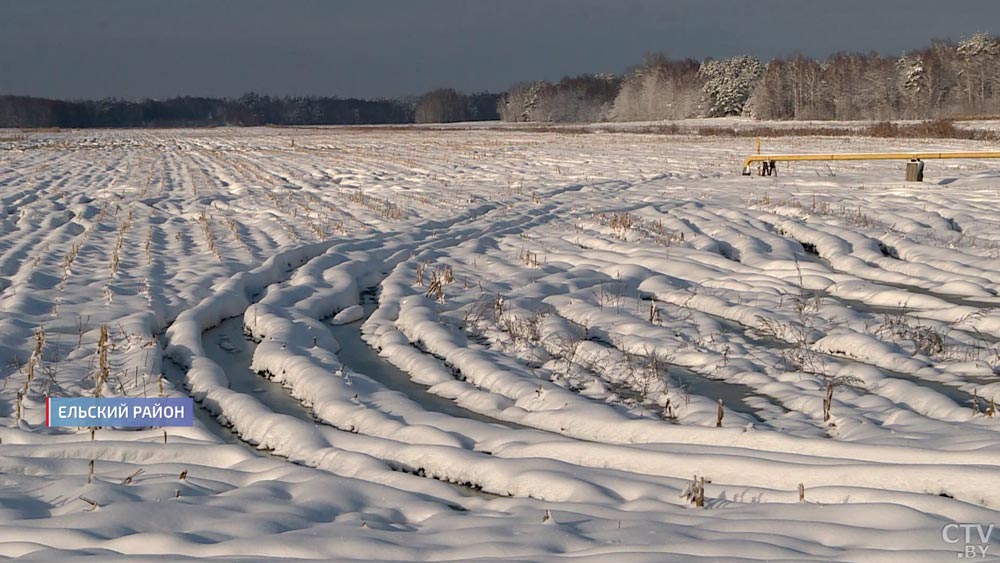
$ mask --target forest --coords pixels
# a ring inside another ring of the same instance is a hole
[[[484,120],[496,120],[499,95],[487,93],[464,94],[445,89],[431,92],[416,99],[390,99],[370,100],[327,97],[276,97],[251,93],[235,98],[179,97],[162,100],[147,99],[136,101],[115,98],[96,100],[67,101],[25,96],[0,95],[0,128],[41,128],[182,127],[215,126],[399,124],[403,123]]]
[[[591,75],[564,78],[557,82],[535,82],[515,86],[505,94],[498,111],[504,121],[570,122],[667,120],[700,117],[746,116],[764,120],[884,120],[987,116],[1000,113],[1000,38],[986,34],[977,34],[960,42],[934,41],[930,47],[889,58],[876,53],[837,53],[822,61],[802,56],[775,59],[765,63],[747,55],[721,60],[670,59],[660,54],[648,55],[643,62],[621,76]]]

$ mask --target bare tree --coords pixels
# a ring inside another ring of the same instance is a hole
[[[699,63],[690,59],[680,61],[667,59],[663,54],[646,55],[643,64],[633,69],[624,80],[611,111],[611,118],[618,121],[631,121],[677,119],[698,116],[701,96],[702,81],[698,76]]]
[[[960,42],[956,49],[961,69],[962,83],[967,113],[981,113],[996,105],[994,101],[994,94],[1000,75],[997,68],[1000,61],[1000,39],[984,33],[980,33]]]
[[[426,93],[418,99],[414,111],[414,118],[417,123],[440,123],[464,121],[469,119],[468,101],[466,96],[451,89],[439,89]]]
[[[596,122],[605,120],[618,93],[620,85],[619,79],[611,75],[582,75],[575,77],[565,77],[555,84],[547,85],[539,91],[538,103],[532,110],[531,116],[533,121],[562,122]]]
[[[747,104],[752,116],[761,119],[769,120],[780,119],[791,119],[795,117],[795,103],[792,94],[791,75],[787,68],[788,64],[785,60],[779,58],[771,61],[767,64]]]

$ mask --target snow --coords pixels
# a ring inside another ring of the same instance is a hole
[[[775,177],[742,177],[737,173],[753,142],[736,138],[632,134],[625,128],[593,134],[453,127],[164,130],[28,133],[0,144],[0,360],[0,556],[33,558],[318,560],[952,561],[965,547],[942,538],[947,523],[995,523],[1000,509],[1000,436],[994,410],[1000,395],[1000,174],[991,161],[933,163],[923,184],[902,183],[902,162],[790,163]],[[195,427],[131,430],[45,428],[45,396],[95,396],[192,396],[198,401]],[[793,137],[764,141],[787,152],[983,150],[977,141]],[[100,327],[110,334],[108,378],[97,382]],[[692,478],[706,480],[705,507],[691,504]]]

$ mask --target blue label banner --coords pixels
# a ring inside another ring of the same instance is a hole
[[[193,398],[55,398],[49,397],[47,401],[47,427],[146,427],[169,426],[192,426],[194,409]]]

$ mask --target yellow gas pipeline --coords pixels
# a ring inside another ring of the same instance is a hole
[[[855,160],[895,160],[918,161],[940,159],[995,159],[1000,158],[1000,152],[974,151],[976,152],[910,152],[888,153],[838,153],[816,154],[758,154],[747,157],[744,163],[743,175],[750,175],[753,163],[757,162],[764,163],[766,168],[773,170],[774,163],[781,161],[832,161]]]

